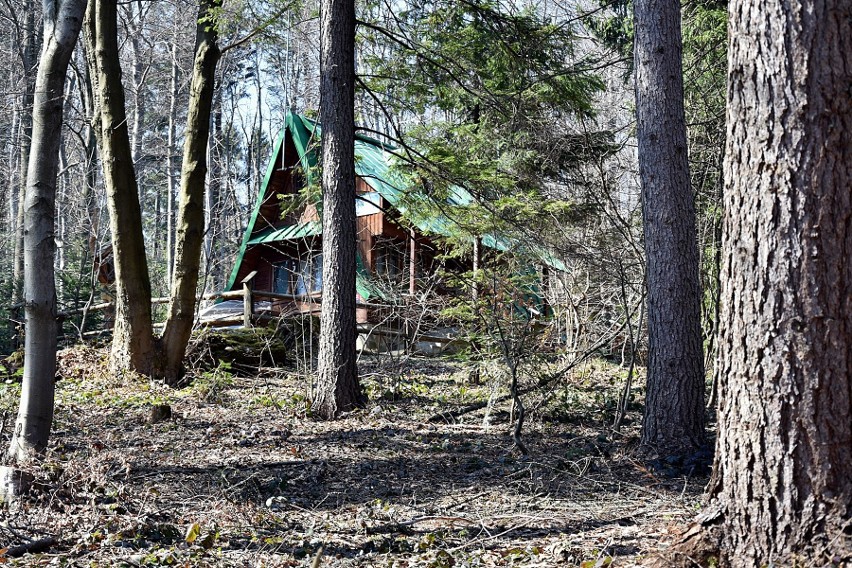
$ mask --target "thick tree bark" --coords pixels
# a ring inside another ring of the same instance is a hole
[[[724,202],[725,206],[719,347],[720,385],[719,429],[710,507],[723,518],[725,559],[731,566],[790,565],[844,565],[850,561],[852,502],[852,223],[852,99],[848,93],[852,77],[852,6],[844,1],[734,0],[730,6],[729,80]]]
[[[20,462],[43,450],[47,444],[53,417],[57,338],[54,263],[55,244],[54,237],[55,205],[60,136],[63,118],[64,88],[68,65],[81,28],[87,0],[65,0],[59,3],[44,0],[44,44],[37,75],[33,111],[32,141],[27,174],[27,195],[25,205],[24,260],[24,293],[26,318],[25,361],[21,403],[9,451],[9,457]]]
[[[677,0],[638,0],[634,3],[635,17],[635,45],[637,132],[642,193],[645,248],[647,263],[649,352],[646,405],[642,428],[642,445],[662,455],[680,455],[693,452],[705,442],[703,409],[704,375],[700,321],[700,292],[694,204],[689,175],[683,100],[680,5]]]
[[[116,2],[112,0],[91,0],[86,15],[85,31],[87,54],[96,112],[94,118],[106,189],[116,276],[116,301],[111,360],[114,371],[131,370],[149,375],[156,371],[152,368],[156,346],[153,337],[151,310],[151,290],[145,248],[137,183],[132,159],[118,53],[116,18]]]
[[[218,5],[217,0],[202,0],[199,10],[199,21],[196,32],[196,45],[183,157],[174,266],[168,317],[162,337],[162,343],[165,354],[165,379],[171,384],[175,384],[181,376],[183,360],[194,322],[198,281],[205,223],[204,212],[205,182],[207,171],[207,154],[216,67],[220,57],[220,51],[217,45],[217,32],[207,20],[208,13]]]
[[[317,397],[313,405],[313,412],[318,418],[331,419],[343,411],[351,410],[363,402],[356,366],[355,272],[356,256],[354,143],[354,45],[355,23],[354,0],[323,0],[321,6],[321,93],[320,116],[322,128],[323,242],[323,286],[317,386]]]

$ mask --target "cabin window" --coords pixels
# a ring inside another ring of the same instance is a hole
[[[310,256],[299,260],[299,265],[296,277],[295,295],[306,295],[311,293],[320,292],[322,289],[322,254],[314,254]]]
[[[288,260],[274,265],[273,286],[272,292],[282,294],[292,294],[291,284],[292,276],[294,269],[294,264],[292,260]]]
[[[377,244],[376,250],[375,263],[375,275],[381,279],[393,282],[397,282],[401,280],[402,273],[405,261],[405,248],[401,244],[390,241]]]

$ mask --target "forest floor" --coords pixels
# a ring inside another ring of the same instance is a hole
[[[592,361],[567,373],[550,392],[526,395],[525,406],[530,409],[523,438],[531,453],[523,457],[512,447],[508,401],[452,420],[428,420],[501,393],[492,369],[485,369],[483,384],[469,384],[470,364],[446,358],[372,359],[361,363],[361,378],[371,399],[368,406],[329,423],[312,420],[306,405],[308,381],[291,367],[248,373],[222,368],[201,373],[191,386],[178,390],[134,378],[116,378],[104,372],[106,352],[76,347],[61,354],[54,428],[47,458],[35,473],[35,489],[21,502],[0,511],[0,563],[11,565],[89,566],[379,566],[383,567],[570,566],[592,567],[641,565],[653,552],[666,547],[695,515],[707,477],[651,469],[636,456],[639,417],[635,407],[619,433],[609,428],[615,401],[626,371],[602,361]],[[7,447],[21,385],[11,382],[0,386],[0,411],[5,425],[0,442]],[[151,423],[152,406],[169,404],[172,418]],[[43,544],[41,553],[8,557],[14,546]]]

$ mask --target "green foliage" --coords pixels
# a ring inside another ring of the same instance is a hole
[[[683,24],[684,62],[684,101],[688,130],[691,179],[696,198],[696,210],[701,258],[700,271],[704,296],[702,304],[702,321],[706,339],[705,348],[712,354],[716,324],[716,311],[719,289],[718,281],[722,223],[721,198],[723,177],[722,161],[725,144],[725,106],[727,55],[727,2],[702,1],[689,4],[684,10]]]
[[[449,0],[412,0],[390,18],[379,3],[369,8],[362,36],[366,72],[363,82],[377,98],[382,93],[382,107],[398,116],[426,116],[430,118],[404,131],[404,147],[399,153],[413,185],[434,199],[435,207],[446,213],[447,201],[452,202],[453,186],[461,186],[478,198],[483,207],[477,210],[469,205],[449,212],[453,220],[474,234],[517,227],[541,227],[544,210],[569,214],[577,203],[552,189],[552,182],[567,183],[571,172],[590,160],[615,151],[610,132],[577,135],[568,126],[594,117],[593,98],[604,87],[599,77],[587,71],[590,62],[576,55],[574,30],[570,25],[552,20],[530,8],[521,9],[489,0],[456,3]]]
[[[234,382],[234,378],[231,369],[231,363],[220,360],[216,368],[202,373],[194,379],[190,388],[196,395],[201,400],[205,402],[219,404],[223,403],[225,399],[225,391],[233,386]]]
[[[8,300],[0,303],[0,321],[4,322],[4,325],[0,326],[0,353],[4,354],[11,352],[14,348],[14,343],[15,327],[12,319],[13,311],[9,302],[13,296],[12,289],[12,279],[8,276],[0,280],[0,294]],[[4,271],[11,272],[11,268],[3,267]],[[6,253],[6,258],[11,257],[13,255]]]
[[[698,2],[684,10],[683,27],[684,61],[684,100],[689,134],[692,180],[701,206],[707,209],[713,209],[718,201],[721,178],[721,158],[725,137],[724,123],[725,105],[727,45],[727,12],[724,5]]]
[[[488,259],[476,273],[448,274],[447,278],[459,291],[441,313],[444,323],[458,328],[467,347],[459,356],[470,361],[496,361],[500,363],[497,368],[504,368],[506,376],[512,377],[513,373],[529,374],[534,372],[535,362],[548,325],[547,318],[549,310],[541,296],[539,273],[522,259],[509,254],[500,254]],[[463,399],[469,394],[476,396],[482,393],[469,393],[465,391],[459,391],[459,398]],[[474,288],[477,293],[474,301]]]
[[[365,38],[369,42],[378,42],[392,35],[396,43],[394,57],[383,60],[373,58],[366,61],[373,70],[372,86],[393,90],[397,97],[405,99],[413,110],[423,111],[434,108],[467,115],[469,124],[496,117],[508,118],[513,104],[515,109],[558,108],[588,115],[592,113],[591,94],[601,86],[596,77],[566,65],[573,52],[574,35],[571,28],[546,19],[530,9],[516,11],[492,1],[454,2],[446,0],[415,0],[407,3],[405,10],[397,13],[396,26],[382,34]]]
[[[2,382],[0,385],[0,413],[14,413],[17,408],[20,399],[21,391],[21,384],[17,382]]]
[[[634,38],[633,17],[633,4],[631,0],[615,0],[611,2],[599,1],[601,8],[606,8],[601,15],[588,19],[588,27],[604,45],[620,54],[624,58],[631,62],[629,68],[632,72],[633,42]]]
[[[0,360],[0,375],[7,377],[7,379],[13,379],[22,377],[23,373],[24,359],[24,352],[23,347],[15,351],[8,356]]]

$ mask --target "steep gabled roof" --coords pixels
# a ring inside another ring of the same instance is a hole
[[[307,117],[290,112],[285,119],[285,126],[276,139],[272,156],[270,160],[248,224],[226,290],[233,287],[248,246],[302,238],[322,234],[321,223],[314,222],[302,223],[282,228],[268,228],[259,233],[256,227],[262,204],[268,198],[269,186],[277,163],[283,163],[284,147],[289,133],[297,152],[297,160],[308,183],[313,183],[321,133],[321,125]],[[356,134],[355,145],[355,173],[365,181],[381,196],[422,232],[446,236],[453,235],[455,223],[442,214],[415,215],[409,204],[414,196],[408,189],[405,180],[394,170],[393,165],[398,158],[393,147],[371,137]],[[461,188],[453,188],[447,206],[462,206],[471,204],[474,200],[470,194]]]

